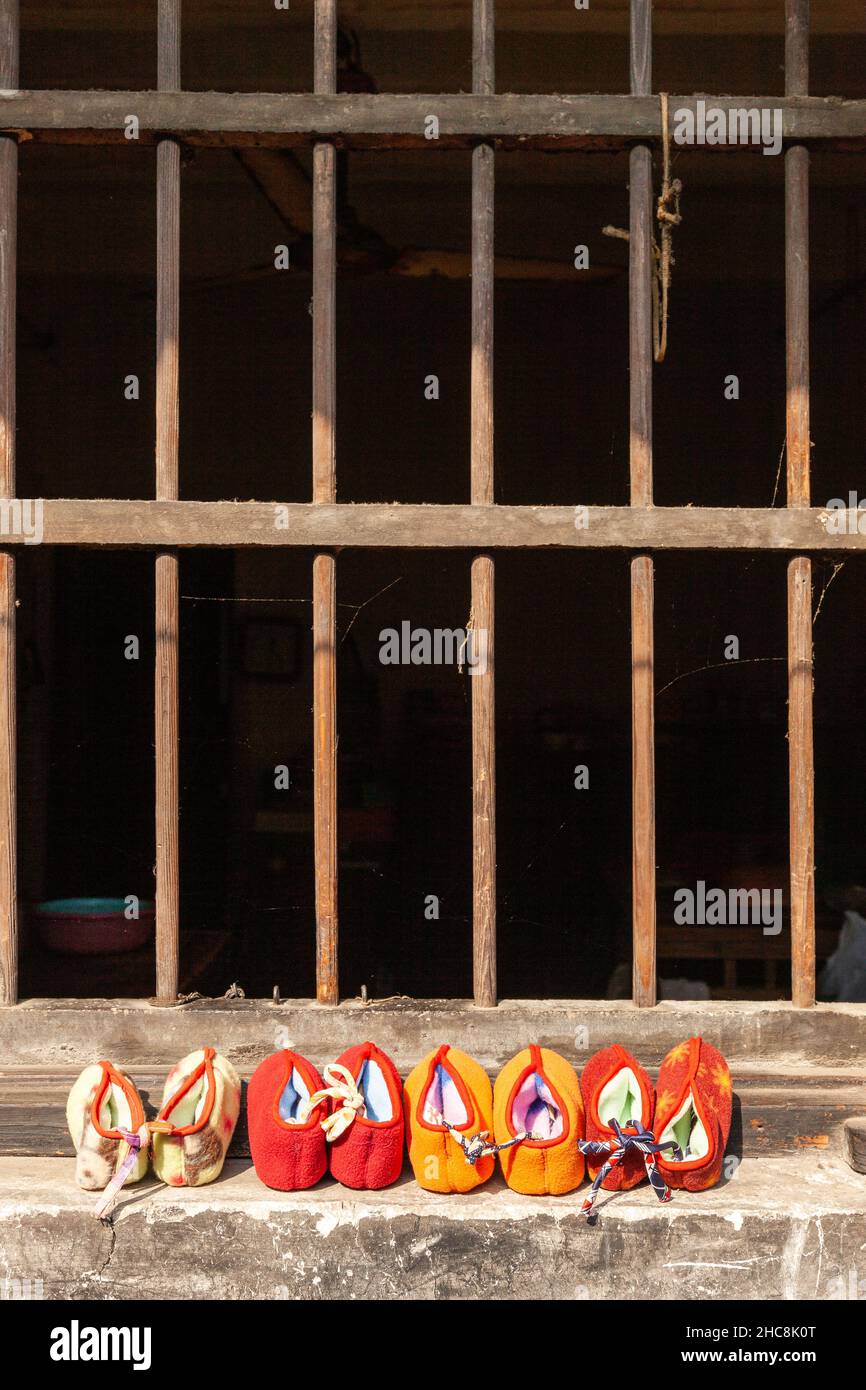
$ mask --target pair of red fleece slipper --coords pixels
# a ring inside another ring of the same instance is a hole
[[[599,1186],[607,1190],[629,1190],[647,1175],[661,1200],[668,1200],[672,1187],[697,1191],[712,1187],[720,1178],[732,1116],[732,1082],[727,1062],[717,1050],[698,1036],[674,1046],[664,1059],[655,1089],[640,1063],[617,1043],[589,1059],[580,1078],[586,1113],[586,1140],[580,1143],[594,1186],[583,1208],[590,1211]]]
[[[312,1187],[328,1170],[341,1184],[354,1189],[381,1189],[396,1181],[402,1169],[404,1132],[402,1082],[390,1057],[369,1041],[347,1050],[321,1074],[312,1063],[288,1048],[265,1059],[250,1078],[247,1104],[250,1149],[257,1174],[268,1187],[286,1192]]]

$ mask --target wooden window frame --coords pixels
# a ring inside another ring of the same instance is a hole
[[[785,551],[788,555],[789,821],[793,1007],[815,1003],[814,788],[812,725],[812,552],[866,550],[866,535],[833,535],[826,512],[809,505],[809,149],[866,150],[866,101],[808,97],[809,0],[785,0],[785,97],[704,97],[714,107],[782,109],[785,158],[787,501],[786,508],[655,508],[652,496],[652,144],[661,138],[660,107],[652,92],[652,0],[631,0],[629,95],[498,96],[494,84],[494,0],[473,0],[473,82],[471,95],[336,95],[337,0],[315,0],[313,94],[235,94],[180,91],[180,0],[158,0],[158,91],[18,91],[18,0],[0,0],[0,496],[15,497],[15,339],[17,147],[20,141],[107,144],[123,141],[124,120],[133,111],[139,119],[139,143],[157,146],[156,498],[147,501],[44,499],[43,538],[47,544],[156,550],[156,988],[159,1001],[173,1002],[178,986],[179,822],[178,731],[179,549],[186,547],[304,546],[313,548],[314,802],[318,1001],[338,1002],[336,619],[336,547],[452,547],[473,552],[470,583],[475,624],[488,630],[488,671],[472,682],[474,1000],[485,1008],[496,1004],[494,602],[494,549],[533,547],[619,549],[631,555],[633,762],[633,1001],[641,1007],[656,1003],[656,934],[653,669],[653,553],[666,550]],[[592,507],[578,530],[573,507],[504,506],[493,501],[493,197],[496,148],[629,149],[630,507]],[[472,329],[469,505],[337,504],[335,437],[336,148],[429,148],[424,131],[429,113],[439,120],[439,146],[472,149]],[[180,142],[233,148],[247,144],[313,148],[313,484],[310,504],[179,501],[178,437]],[[18,928],[16,836],[15,547],[20,538],[6,536],[0,556],[0,1004],[18,998]],[[694,107],[696,96],[670,96],[676,107]]]

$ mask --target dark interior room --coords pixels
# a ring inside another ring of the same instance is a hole
[[[631,717],[628,552],[506,550],[497,556],[498,957],[502,997],[624,997],[631,992]],[[315,991],[313,863],[311,551],[289,547],[185,551],[181,556],[181,990],[219,996],[235,982],[250,996],[310,997]],[[462,551],[344,548],[338,562],[340,989],[345,997],[464,997],[472,992],[471,670],[381,663],[382,633],[391,628],[465,629],[470,621],[469,554]],[[28,919],[22,946],[25,996],[151,996],[153,940],[122,956],[64,957],[46,947],[31,908],[47,899],[154,895],[153,558],[149,551],[24,546],[19,570],[20,865]],[[656,557],[656,690],[659,971],[662,997],[789,998],[788,912],[772,956],[698,955],[673,915],[675,889],[697,883],[789,890],[785,555],[669,551]],[[20,149],[18,491],[32,497],[147,498],[154,494],[154,149],[134,142],[76,148],[23,143]],[[497,503],[625,506],[629,500],[628,245],[601,229],[628,225],[628,152],[512,150],[496,154],[495,421]],[[459,503],[469,499],[470,152],[409,150],[340,151],[337,301],[337,500]],[[311,388],[310,158],[305,150],[278,153],[296,210],[290,223],[268,194],[268,165],[223,148],[182,149],[180,482],[182,499],[309,501]],[[667,358],[654,372],[656,505],[784,507],[785,329],[783,160],[760,154],[673,148],[684,217],[675,234]],[[833,555],[815,558],[815,722],[818,964],[833,950],[844,913],[866,903],[866,860],[858,813],[866,786],[866,738],[857,710],[866,664],[859,638],[866,596],[862,566]],[[863,479],[866,193],[843,150],[812,159],[812,503],[847,496]],[[156,81],[147,5],[22,2],[21,87],[144,89]],[[470,85],[470,6],[360,3],[341,5],[343,78],[358,90],[456,92]],[[188,89],[303,91],[311,86],[310,0],[284,11],[186,0],[183,81]],[[496,77],[500,92],[626,90],[627,6],[594,3],[578,37],[556,7],[499,4]],[[679,91],[782,92],[783,38],[765,5],[730,33],[690,10],[659,14],[655,46],[655,89]],[[866,96],[866,37],[821,32],[812,37],[812,92]]]

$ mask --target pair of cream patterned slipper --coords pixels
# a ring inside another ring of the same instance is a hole
[[[70,1090],[66,1109],[68,1129],[76,1149],[76,1182],[85,1190],[104,1192],[95,1211],[100,1218],[108,1215],[122,1187],[139,1181],[146,1175],[151,1148],[154,1176],[171,1186],[200,1186],[218,1178],[239,1116],[241,1088],[237,1074],[229,1062],[209,1046],[189,1054],[171,1070],[165,1082],[162,1105],[156,1120],[148,1121],[137,1089],[128,1075],[106,1060],[86,1067]]]

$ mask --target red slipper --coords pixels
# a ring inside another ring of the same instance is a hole
[[[389,1057],[372,1043],[367,1042],[349,1049],[331,1066],[324,1068],[325,1093],[332,1100],[332,1112],[322,1123],[328,1143],[331,1173],[343,1185],[356,1189],[381,1189],[395,1182],[402,1172],[404,1127],[401,1080],[395,1066]],[[324,1093],[319,1092],[312,1097],[314,1101]]]
[[[615,1119],[623,1128],[638,1121],[647,1131],[652,1129],[655,1104],[655,1095],[648,1074],[626,1050],[616,1044],[597,1053],[586,1063],[581,1076],[581,1085],[586,1115],[586,1140],[600,1142],[612,1140],[616,1137],[610,1123]],[[601,1185],[604,1190],[628,1190],[646,1178],[646,1169],[642,1152],[630,1151],[621,1162],[612,1168]],[[605,1157],[587,1155],[587,1165],[590,1177],[594,1178],[604,1163]]]
[[[266,1058],[255,1071],[249,1082],[247,1094],[247,1112],[250,1149],[257,1176],[270,1188],[283,1191],[294,1191],[312,1187],[328,1171],[327,1147],[322,1122],[328,1115],[328,1102],[325,1098],[310,1108],[306,1103],[314,1093],[323,1089],[326,1084],[316,1068],[303,1056],[285,1049]]]
[[[720,1177],[730,1130],[732,1109],[732,1082],[727,1062],[718,1051],[698,1036],[677,1045],[663,1061],[658,1078],[654,1133],[658,1143],[674,1142],[682,1158],[668,1150],[658,1155],[658,1169],[670,1187],[698,1191],[713,1186]]]

